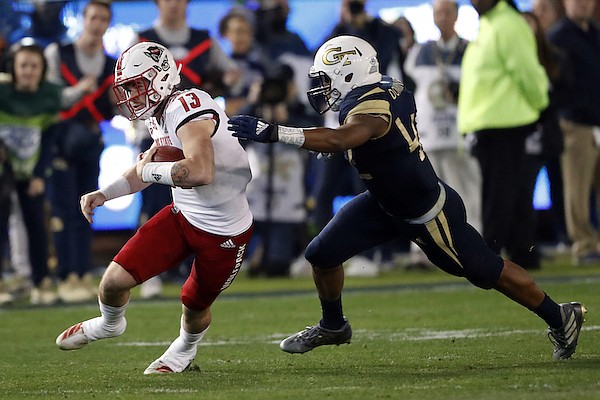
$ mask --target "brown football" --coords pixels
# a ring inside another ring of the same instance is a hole
[[[167,145],[165,146],[158,146],[157,149],[152,158],[152,161],[157,162],[170,162],[177,161],[181,160],[185,158],[185,156],[182,150],[176,147]]]

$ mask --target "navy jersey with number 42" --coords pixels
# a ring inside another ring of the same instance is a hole
[[[344,124],[350,116],[361,114],[379,115],[389,122],[389,129],[384,135],[374,138],[355,148],[346,151],[346,157],[351,165],[355,167],[367,188],[385,211],[392,215],[407,219],[416,218],[426,213],[435,204],[440,192],[438,179],[420,143],[415,121],[416,107],[412,93],[404,89],[402,83],[385,76],[380,83],[360,87],[353,90],[341,101],[339,119],[340,125]]]

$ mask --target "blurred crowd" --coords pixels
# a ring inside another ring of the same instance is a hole
[[[574,267],[600,262],[600,241],[597,214],[600,191],[600,37],[597,0],[533,0],[532,9],[521,12],[530,32],[511,39],[512,32],[504,32],[507,41],[531,39],[532,46],[494,59],[476,57],[456,31],[460,3],[455,0],[432,0],[433,19],[441,37],[420,44],[408,19],[402,16],[391,24],[365,10],[367,0],[339,0],[339,21],[323,41],[340,34],[355,35],[367,40],[377,50],[381,72],[400,79],[415,96],[420,139],[440,178],[457,190],[465,202],[469,222],[481,233],[492,249],[506,254],[527,269],[539,269],[545,257],[551,257],[557,250],[567,253]],[[0,305],[24,298],[33,304],[74,303],[95,299],[93,243],[93,231],[79,211],[79,196],[97,188],[100,159],[104,146],[100,123],[116,116],[112,86],[115,60],[106,53],[102,39],[113,18],[110,0],[90,0],[83,10],[83,31],[73,40],[68,40],[60,16],[67,1],[36,1],[30,30],[22,32],[10,20],[1,25],[0,58]],[[218,39],[198,26],[188,11],[189,0],[148,0],[148,7],[157,7],[157,21],[140,21],[141,28],[132,42],[155,41],[167,46],[181,65],[182,88],[197,87],[224,99],[227,115],[252,114],[273,122],[294,126],[337,126],[336,114],[317,115],[307,104],[305,92],[311,85],[306,75],[314,54],[299,34],[288,29],[289,0],[238,2],[218,21]],[[328,222],[342,200],[365,190],[343,154],[322,155],[308,154],[286,145],[260,146],[245,143],[254,176],[247,191],[256,224],[245,268],[250,276],[282,277],[311,273],[302,255],[305,245]],[[415,245],[393,242],[349,260],[347,273],[372,274],[393,267],[430,269],[430,263]],[[537,96],[534,124],[519,118],[528,110],[511,108],[520,100],[501,95],[501,80],[489,83],[499,88],[498,93],[476,93],[490,67],[506,76],[537,76],[526,81],[524,99]],[[143,192],[140,225],[171,201],[169,187],[155,184]],[[532,203],[536,178],[543,167],[548,174],[552,207],[546,211],[535,210]],[[143,298],[161,294],[161,279],[182,279],[190,265],[186,262],[165,276],[150,280],[141,287]],[[131,145],[143,152],[153,143],[144,125],[134,124]],[[496,111],[511,116],[498,124]],[[1,2],[0,13],[7,8],[10,2]],[[491,112],[478,114],[489,103]],[[227,51],[219,45],[219,39],[227,43]],[[514,7],[512,0],[498,0]]]

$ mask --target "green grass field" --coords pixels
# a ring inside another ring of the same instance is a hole
[[[308,399],[313,398],[338,399],[600,399],[600,323],[597,317],[600,306],[600,267],[574,269],[555,263],[534,274],[543,288],[559,302],[576,300],[585,302],[590,310],[577,352],[570,360],[555,363],[551,358],[552,347],[546,336],[545,324],[534,315],[495,292],[479,290],[440,272],[415,272],[393,271],[374,278],[348,278],[343,306],[354,330],[352,345],[322,347],[303,355],[289,355],[279,350],[278,343],[282,338],[320,319],[320,309],[310,278],[273,280],[249,279],[242,274],[213,307],[213,324],[199,349],[194,368],[181,374],[166,376],[144,376],[142,372],[148,364],[160,355],[178,334],[180,310],[176,287],[170,287],[167,293],[170,299],[155,301],[132,300],[127,315],[129,324],[126,333],[119,338],[96,342],[77,352],[58,351],[54,343],[55,337],[67,326],[98,314],[96,304],[42,308],[15,306],[0,310],[0,399]]]

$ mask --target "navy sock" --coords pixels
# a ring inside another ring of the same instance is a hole
[[[338,330],[344,325],[345,321],[343,315],[342,308],[341,295],[338,299],[331,301],[320,299],[321,304],[322,308],[322,313],[323,317],[320,322],[320,326],[326,329],[334,330]]]
[[[560,328],[563,324],[560,311],[560,306],[555,302],[546,294],[545,295],[544,300],[533,312],[543,319],[550,327],[555,328]]]

